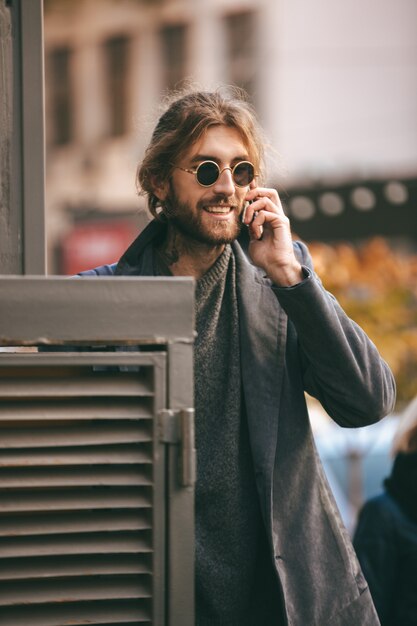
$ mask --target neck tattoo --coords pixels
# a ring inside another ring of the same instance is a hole
[[[177,245],[178,234],[174,231],[167,241],[163,244],[159,250],[159,254],[168,267],[179,261],[180,255]]]

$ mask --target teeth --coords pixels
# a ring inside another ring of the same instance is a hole
[[[209,207],[205,207],[206,211],[213,213],[224,214],[226,214],[230,212],[230,207],[210,206]]]

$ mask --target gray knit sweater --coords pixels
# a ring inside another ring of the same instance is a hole
[[[196,298],[197,338],[195,345],[195,387],[197,474],[196,497],[196,604],[198,626],[220,626],[278,624],[277,620],[267,621],[258,614],[266,607],[254,607],[260,600],[258,585],[259,567],[265,577],[265,564],[260,565],[260,552],[263,556],[267,553],[257,495],[245,413],[242,400],[241,385],[239,339],[239,322],[236,291],[235,260],[229,245],[213,266],[197,283]],[[258,618],[249,617],[251,612],[256,614]]]

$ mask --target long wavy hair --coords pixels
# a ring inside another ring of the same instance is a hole
[[[138,192],[147,196],[149,210],[154,217],[160,218],[160,202],[154,192],[156,183],[160,184],[166,182],[171,177],[173,166],[191,146],[202,137],[209,127],[219,125],[235,128],[240,134],[256,172],[262,180],[264,168],[264,139],[254,111],[241,90],[235,89],[223,93],[220,89],[215,91],[190,91],[173,97],[156,125],[143,159],[137,170],[136,183]]]

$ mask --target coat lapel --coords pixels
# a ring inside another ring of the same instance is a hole
[[[237,270],[237,292],[240,326],[242,382],[257,484],[263,490],[264,502],[270,511],[271,488],[278,428],[278,417],[280,405],[283,374],[285,366],[285,352],[287,325],[287,317],[271,287],[269,279],[263,278],[260,270],[249,263],[239,246],[234,243],[233,247],[236,258]]]

